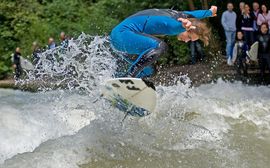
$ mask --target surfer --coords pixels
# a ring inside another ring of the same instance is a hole
[[[164,36],[162,35],[177,36],[178,40],[186,42],[190,41],[194,41],[199,39],[202,40],[205,45],[208,45],[210,36],[210,30],[205,23],[197,19],[202,19],[208,17],[216,16],[217,8],[216,6],[212,6],[209,10],[182,11],[178,11],[169,9],[151,9],[140,11],[131,16],[127,18],[115,27],[110,34],[110,38],[113,48],[119,51],[129,54],[133,54],[138,55],[136,59],[129,68],[127,76],[137,77],[144,68],[154,63],[161,55],[165,53],[167,47],[166,43],[155,37],[155,35]]]

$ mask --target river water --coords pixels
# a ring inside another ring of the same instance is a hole
[[[270,88],[266,86],[248,86],[239,82],[229,83],[220,80],[216,83],[203,85],[194,88],[187,84],[178,83],[172,86],[157,86],[158,103],[155,112],[143,118],[129,117],[121,122],[125,115],[103,99],[97,99],[101,93],[99,89],[103,81],[112,75],[113,62],[105,59],[98,63],[97,58],[102,56],[104,49],[100,50],[100,46],[96,47],[89,43],[85,45],[88,52],[83,61],[77,60],[74,54],[84,57],[85,52],[75,43],[71,55],[65,54],[64,62],[68,59],[69,64],[77,68],[76,75],[67,75],[63,78],[57,78],[60,82],[65,81],[67,88],[53,90],[41,88],[39,92],[33,93],[16,90],[0,89],[0,168],[53,168],[128,167],[133,168],[150,167],[200,167],[204,168],[213,167],[267,168],[270,164]],[[63,71],[60,66],[68,64],[62,62],[57,70],[49,71],[46,63],[42,62],[45,68],[39,71],[35,78],[43,78],[49,74],[53,77]],[[29,73],[29,81],[33,78]],[[82,63],[75,66],[80,61]]]

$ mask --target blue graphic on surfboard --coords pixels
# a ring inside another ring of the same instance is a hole
[[[143,117],[144,116],[148,115],[153,112],[154,112],[156,105],[156,93],[155,88],[153,84],[149,82],[139,78],[113,78],[115,79],[110,79],[106,81],[102,90],[102,93],[104,97],[108,100],[109,100],[112,105],[120,110],[133,116]]]

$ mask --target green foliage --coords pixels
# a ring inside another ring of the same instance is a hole
[[[11,71],[11,61],[10,56],[5,55],[5,56],[0,57],[0,79],[3,79],[7,77],[9,73],[10,75]]]
[[[190,58],[189,57],[189,47],[187,43],[179,42],[176,37],[167,37],[163,40],[168,44],[168,53],[160,58],[159,61],[160,64],[171,64],[169,65],[176,64],[184,64],[188,63]]]

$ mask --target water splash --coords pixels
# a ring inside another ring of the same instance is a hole
[[[35,66],[35,70],[27,72],[27,78],[19,82],[25,83],[29,83],[33,82],[39,84],[39,90],[49,90],[56,87],[60,87],[71,90],[86,90],[91,93],[94,90],[107,78],[110,78],[114,73],[117,67],[110,48],[109,42],[107,37],[93,36],[87,35],[83,33],[76,39],[70,39],[68,48],[64,48],[60,46],[54,49],[48,50],[44,52],[39,54],[39,59]]]

